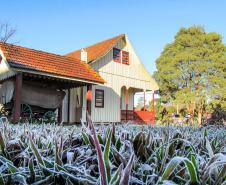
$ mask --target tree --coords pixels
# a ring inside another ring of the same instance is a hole
[[[16,31],[16,29],[12,27],[7,23],[4,23],[0,24],[0,41],[3,42],[8,42],[10,38],[11,38],[15,35]]]
[[[138,100],[136,107],[136,110],[141,110],[144,106],[144,98],[143,97],[139,97]]]
[[[223,44],[221,35],[214,32],[209,33],[205,32],[204,28],[197,26],[193,26],[189,28],[183,28],[177,33],[173,42],[169,44],[167,44],[160,56],[156,62],[157,71],[155,72],[154,76],[160,86],[160,90],[163,101],[168,101],[185,105],[191,117],[191,121],[194,122],[194,116],[197,116],[200,125],[202,122],[202,117],[207,107],[212,106],[212,112],[215,107],[220,105],[222,109],[226,110],[226,77],[226,46]]]

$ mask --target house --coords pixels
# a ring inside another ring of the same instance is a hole
[[[80,60],[45,52],[5,43],[0,42],[0,103],[8,110],[13,122],[18,122],[21,117],[28,115],[30,118],[34,116],[45,115],[51,111],[53,112],[58,111],[58,121],[62,122],[62,110],[63,100],[65,96],[65,91],[69,91],[71,89],[81,87],[90,87],[93,85],[103,84],[104,82],[103,78],[88,64]]]
[[[150,112],[145,109],[140,111],[134,110],[134,94],[137,92],[143,92],[144,98],[147,91],[152,92],[154,99],[154,92],[159,89],[155,81],[147,71],[141,62],[127,36],[123,34],[67,54],[64,56],[14,45],[0,42],[0,104],[3,104],[9,111],[12,118],[13,122],[18,122],[21,117],[25,116],[29,113],[30,117],[44,116],[50,112],[57,112],[58,121],[61,122],[73,123],[82,121],[86,121],[86,115],[90,113],[92,121],[97,123],[108,122],[115,122],[128,121],[154,123],[155,111]]]
[[[127,35],[123,34],[95,44],[66,54],[67,57],[83,61],[83,62],[88,64],[99,73],[100,76],[105,80],[104,84],[93,85],[88,87],[81,87],[67,90],[63,105],[63,118],[65,122],[80,122],[81,119],[85,122],[87,106],[91,107],[89,111],[93,122],[118,122],[131,120],[133,121],[150,122],[154,122],[155,113],[144,110],[142,111],[134,111],[134,94],[137,92],[144,92],[144,100],[145,98],[145,92],[151,91],[154,99],[154,92],[159,89],[157,84],[150,74],[147,71],[141,62],[129,40]],[[86,101],[88,99],[91,101]]]

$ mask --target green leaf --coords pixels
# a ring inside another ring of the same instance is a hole
[[[90,145],[89,138],[86,133],[82,132],[82,135],[83,141],[86,145]]]
[[[104,145],[104,142],[99,132],[97,136],[100,144]]]
[[[2,174],[0,174],[0,185],[5,185],[5,182],[2,176]]]
[[[177,166],[178,167],[182,161],[184,164],[185,162],[186,168],[187,169],[192,183],[198,183],[198,179],[195,167],[192,162],[188,159],[183,157],[174,157],[174,158],[170,160],[170,161],[167,165],[164,172],[163,171],[162,180],[168,180],[168,179],[172,173],[173,173]]]
[[[110,181],[109,184],[110,185],[114,185],[119,184],[122,170],[123,168],[123,164],[121,164],[112,176]]]
[[[18,167],[16,167],[10,162],[11,163],[7,162],[6,163],[6,164],[11,174],[13,174],[18,172],[20,171],[16,168]]]
[[[4,137],[0,129],[0,142],[1,150],[3,151],[4,150],[6,145],[5,144]]]
[[[33,182],[35,181],[35,173],[34,168],[33,159],[30,158],[28,164],[28,166],[30,174],[30,181]]]
[[[60,156],[60,151],[59,153],[60,149],[60,147],[58,150],[58,144],[56,140],[55,145],[55,161],[58,165],[62,166],[63,164],[63,163]]]
[[[104,149],[104,156],[105,170],[106,168],[108,182],[110,181],[111,177],[111,169],[109,157],[110,150],[112,137],[112,132],[110,131],[108,135],[107,142]]]
[[[117,150],[118,151],[119,151],[122,145],[121,138],[119,137],[116,142],[115,146]]]
[[[196,171],[197,173],[198,171],[198,165],[196,161],[196,159],[194,155],[191,156],[191,161],[195,167]]]
[[[116,141],[115,128],[115,123],[113,123],[112,126],[112,142],[115,146]]]
[[[123,171],[122,174],[120,181],[120,185],[128,185],[129,183],[129,179],[130,175],[133,165],[134,158],[134,154],[132,154],[129,160],[127,165]]]
[[[41,165],[45,166],[45,164],[43,160],[41,155],[35,145],[30,135],[29,138],[29,139],[32,151],[33,151],[35,156],[37,160]]]
[[[207,137],[205,137],[206,144],[206,148],[210,157],[212,158],[214,156],[214,152],[213,151],[210,143]]]

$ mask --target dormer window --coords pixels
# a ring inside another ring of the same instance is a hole
[[[113,58],[114,62],[122,63],[121,62],[121,50],[116,48],[113,48]]]
[[[129,65],[129,52],[125,51],[122,51],[122,63],[125,64]]]

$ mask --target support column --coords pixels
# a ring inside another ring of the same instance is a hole
[[[125,96],[126,110],[126,122],[128,119],[128,114],[127,116],[128,112],[128,90],[129,89],[125,88]]]
[[[70,100],[71,92],[69,88],[68,91],[68,116],[67,114],[68,119],[67,122],[70,123]]]
[[[63,108],[63,102],[58,109],[58,124],[61,124],[62,122],[62,118],[63,112],[62,114]]]
[[[153,117],[153,121],[155,124],[155,102],[153,101],[155,101],[154,97],[155,91],[153,91],[152,99],[152,103]]]
[[[146,111],[146,99],[145,94],[146,96],[146,91],[145,88],[143,92],[144,94],[144,111]]]
[[[13,116],[13,123],[15,123],[19,122],[21,113],[21,97],[22,81],[22,73],[16,75],[15,84],[14,100]]]
[[[87,85],[87,96],[86,94],[87,108],[86,106],[87,110],[86,108],[88,114],[91,116],[91,109],[92,95],[92,85]]]

